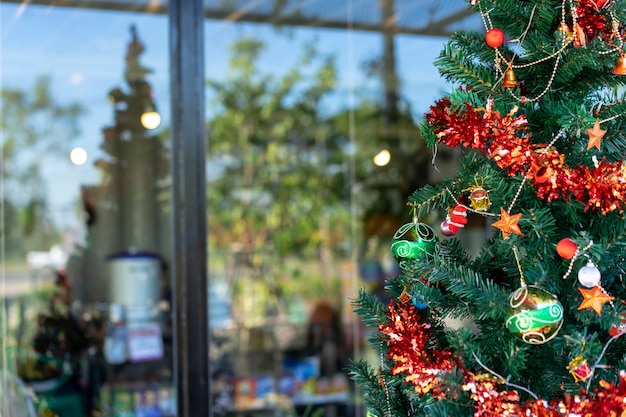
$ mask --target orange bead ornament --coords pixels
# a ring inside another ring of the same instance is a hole
[[[486,33],[485,40],[487,44],[491,47],[495,48],[499,47],[504,43],[505,35],[501,29],[497,28],[493,28]]]
[[[562,258],[567,259],[572,259],[576,253],[578,249],[578,245],[568,238],[564,238],[559,241],[556,248],[557,252]]]

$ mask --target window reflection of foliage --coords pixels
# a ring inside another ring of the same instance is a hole
[[[259,40],[243,39],[233,45],[228,79],[220,82],[208,81],[217,113],[209,121],[210,144],[209,165],[213,165],[208,184],[210,237],[215,245],[225,248],[236,243],[269,253],[273,252],[281,258],[293,254],[309,259],[319,255],[320,245],[337,245],[347,237],[321,231],[323,227],[334,227],[333,232],[341,230],[336,224],[346,211],[349,194],[345,171],[329,169],[344,157],[341,138],[335,135],[331,124],[322,114],[322,101],[334,88],[336,73],[333,58],[319,56],[312,45],[301,49],[303,53],[297,65],[281,76],[260,74],[257,68],[264,45]]]
[[[2,133],[2,162],[1,166],[4,191],[3,197],[4,209],[3,234],[5,239],[6,255],[10,257],[23,255],[25,251],[33,249],[47,249],[58,240],[57,232],[49,216],[47,204],[46,186],[42,173],[43,164],[69,150],[69,144],[79,134],[78,119],[84,110],[78,103],[61,104],[53,97],[50,78],[41,75],[35,81],[30,91],[13,88],[4,88],[1,93],[0,109],[2,113],[0,120]]]
[[[357,193],[357,203],[360,214],[364,217],[374,214],[381,214],[397,216],[404,218],[408,212],[404,205],[405,200],[419,184],[423,185],[427,180],[426,169],[430,167],[429,162],[430,154],[419,138],[419,131],[415,123],[410,106],[405,102],[400,102],[397,112],[397,119],[393,124],[387,121],[387,111],[378,103],[372,100],[364,100],[355,108],[339,113],[332,118],[339,135],[347,138],[352,135],[355,145],[355,187],[363,192]],[[382,148],[387,148],[391,153],[392,157],[388,166],[378,167],[371,160]]]

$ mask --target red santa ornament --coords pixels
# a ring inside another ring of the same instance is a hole
[[[457,233],[462,228],[467,224],[467,207],[460,204],[457,204],[451,209],[447,219],[441,224],[441,228],[443,233],[447,236],[451,236]]]

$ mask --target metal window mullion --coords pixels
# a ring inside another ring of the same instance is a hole
[[[169,0],[170,34],[171,106],[172,111],[171,138],[172,209],[173,241],[172,277],[174,322],[174,376],[176,383],[178,417],[204,417],[210,415],[210,409],[207,277],[207,220],[205,166],[206,141],[204,121],[203,0]]]

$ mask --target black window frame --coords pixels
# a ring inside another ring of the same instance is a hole
[[[170,75],[171,93],[171,124],[172,228],[173,240],[171,278],[173,291],[174,333],[174,379],[176,383],[178,417],[201,417],[210,415],[209,327],[207,285],[207,214],[205,169],[207,142],[204,124],[204,49],[203,40],[204,20],[202,0],[169,0]]]

